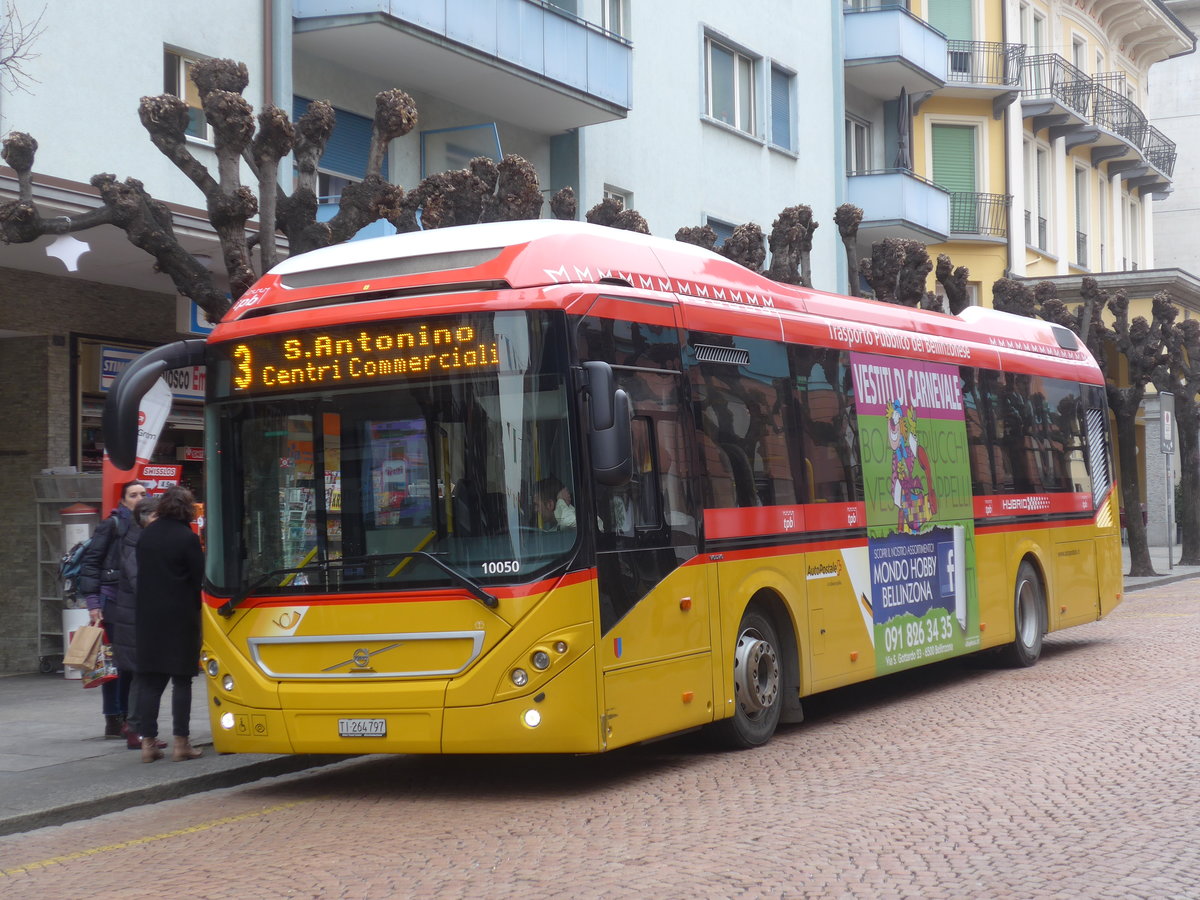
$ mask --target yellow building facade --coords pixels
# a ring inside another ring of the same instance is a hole
[[[1169,137],[1150,125],[1143,111],[1149,68],[1158,61],[1195,51],[1195,37],[1158,0],[1014,0],[852,0],[846,4],[846,135],[849,196],[865,210],[860,252],[885,235],[924,240],[932,258],[941,252],[970,271],[972,302],[990,306],[991,284],[1002,275],[1033,278],[1131,271],[1153,267],[1152,198],[1169,192],[1178,150]],[[897,183],[899,195],[915,202],[888,205],[885,201]]]

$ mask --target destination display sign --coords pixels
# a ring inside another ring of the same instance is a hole
[[[230,342],[220,350],[229,359],[224,395],[343,387],[500,369],[501,354],[489,318],[474,316],[470,320],[460,317],[347,325],[316,330],[285,332]]]

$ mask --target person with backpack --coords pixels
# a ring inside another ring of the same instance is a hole
[[[122,486],[120,504],[97,527],[83,555],[79,575],[75,583],[77,593],[85,597],[91,625],[103,625],[105,605],[116,597],[121,567],[121,544],[132,523],[134,507],[147,496],[147,488],[141,481],[129,481]],[[122,670],[118,664],[118,678],[101,684],[102,706],[105,723],[104,738],[119,739],[126,736],[125,720],[128,712],[129,692],[133,681],[132,671]]]

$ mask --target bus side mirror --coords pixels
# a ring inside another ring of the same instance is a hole
[[[189,339],[172,343],[147,352],[136,358],[114,381],[106,399],[102,417],[102,428],[109,458],[118,469],[125,470],[132,468],[136,460],[139,423],[139,409],[142,398],[166,370],[204,364],[205,341],[201,339]]]
[[[613,487],[626,484],[632,476],[631,409],[627,393],[616,387],[611,367],[603,361],[590,361],[583,364],[587,379],[590,418],[588,432],[588,439],[593,477],[598,483]]]

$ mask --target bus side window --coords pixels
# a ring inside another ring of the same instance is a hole
[[[847,354],[831,350],[795,347],[792,351],[793,377],[797,385],[800,424],[799,435],[805,468],[803,480],[807,482],[806,502],[851,502],[863,499],[863,486],[857,438],[857,422],[853,389]]]
[[[670,546],[696,542],[696,526],[688,450],[684,440],[681,419],[687,417],[686,407],[682,404],[679,377],[667,373],[619,370],[620,385],[630,396],[634,414],[631,424],[633,452],[633,477],[629,483],[618,488],[598,488],[596,515],[602,549],[629,549]]]

